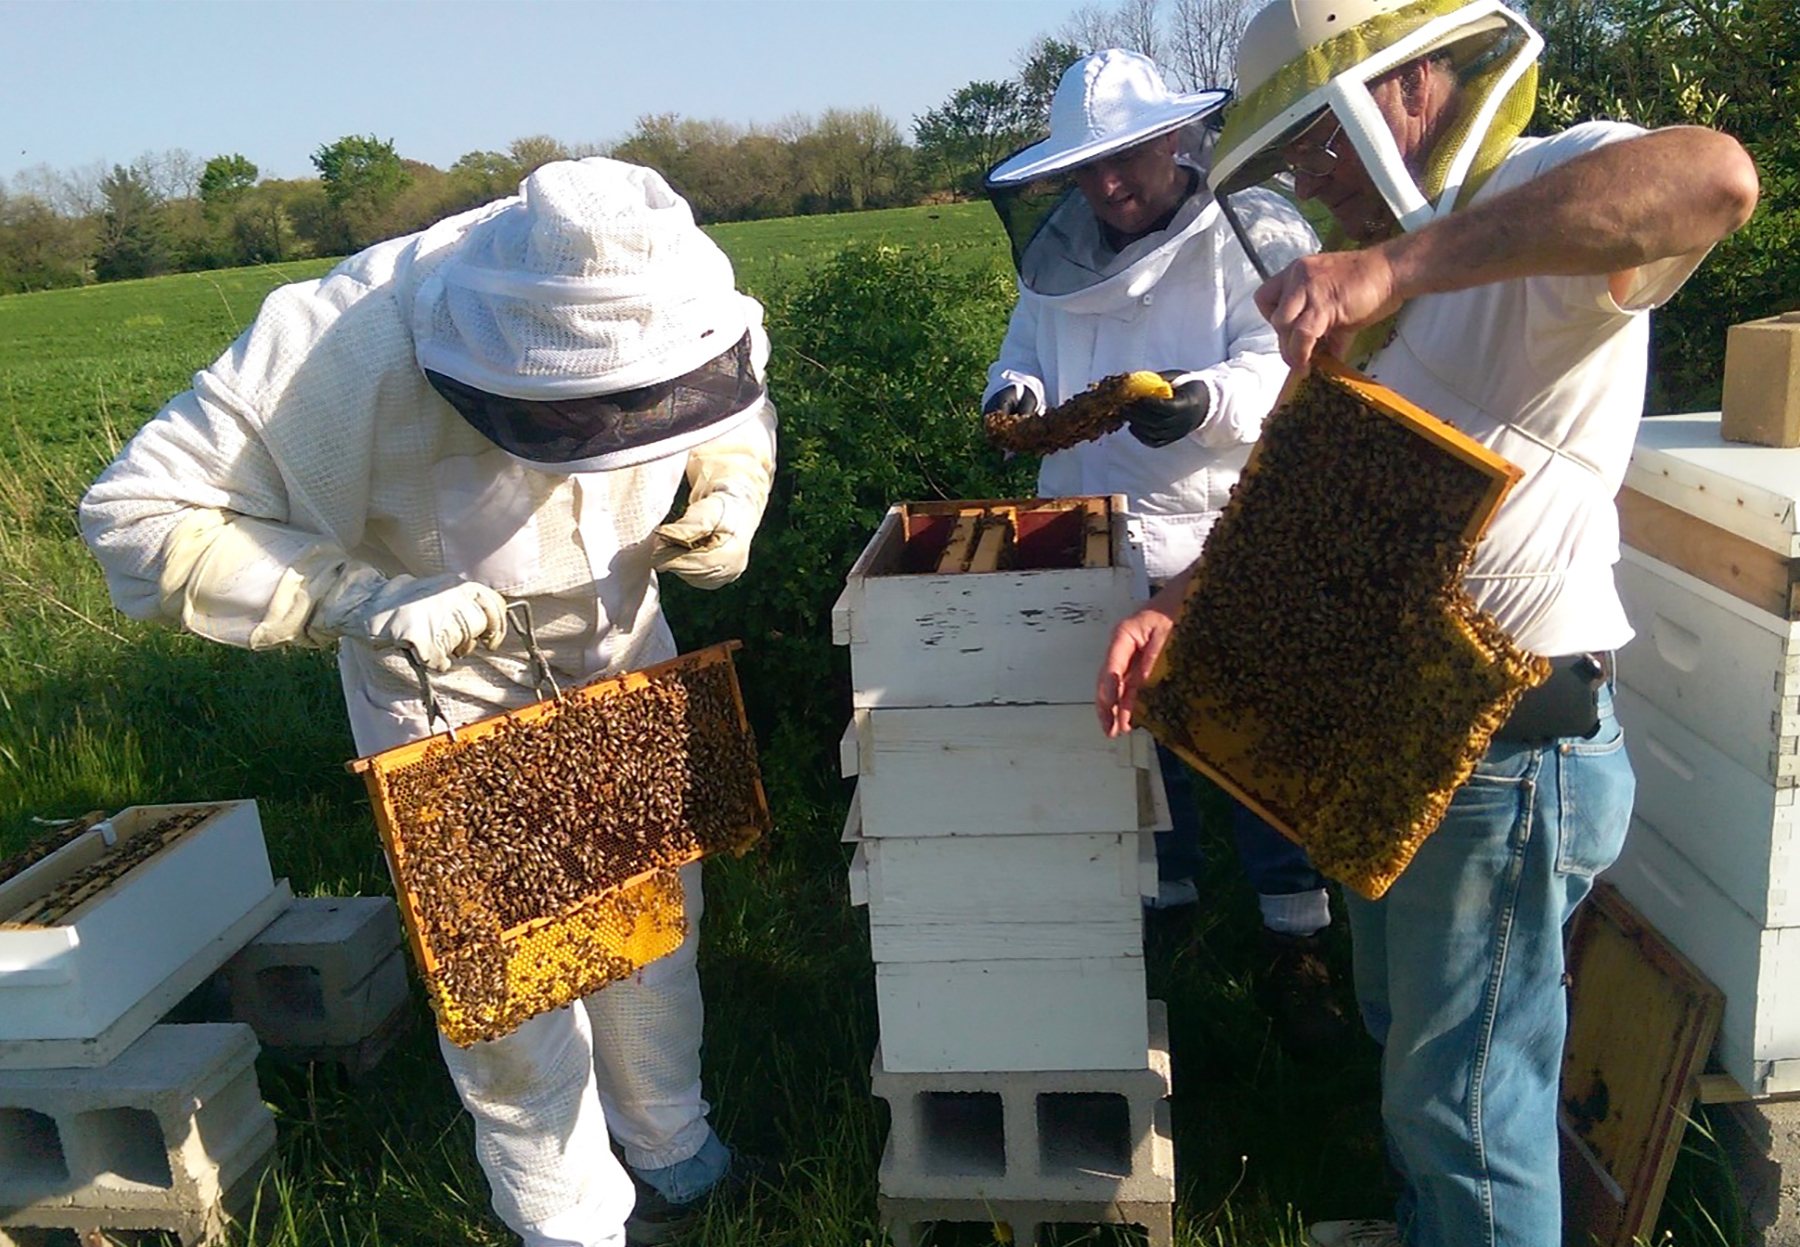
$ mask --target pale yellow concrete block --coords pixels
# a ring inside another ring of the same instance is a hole
[[[1800,311],[1791,311],[1776,316],[1735,325],[1728,329],[1720,433],[1727,440],[1773,447],[1800,447]]]

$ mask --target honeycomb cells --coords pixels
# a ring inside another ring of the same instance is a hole
[[[1318,869],[1372,898],[1384,893],[1431,831],[1523,691],[1546,678],[1549,664],[1518,647],[1461,589],[1482,507],[1494,502],[1492,470],[1450,451],[1333,378],[1315,373],[1267,423],[1257,451],[1211,535],[1154,682],[1142,693],[1139,720],[1165,742],[1259,807],[1305,847]]]
[[[428,991],[445,1035],[461,1045],[502,1035],[536,1014],[568,1003],[623,977],[678,945],[686,931],[678,866],[720,850],[743,852],[768,826],[753,738],[744,726],[731,665],[716,663],[661,668],[648,682],[607,694],[566,696],[537,718],[505,717],[486,735],[434,740],[416,760],[392,768],[382,778],[396,885],[405,890]]]

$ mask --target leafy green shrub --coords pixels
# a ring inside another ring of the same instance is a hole
[[[738,667],[760,738],[802,750],[803,765],[816,764],[841,732],[849,707],[846,652],[831,644],[830,611],[850,567],[891,504],[902,501],[1029,495],[1034,461],[1003,462],[981,437],[978,405],[987,367],[996,352],[1015,293],[1009,269],[953,263],[935,248],[851,245],[767,299],[772,351],[769,386],[780,417],[778,468],[771,500],[745,576],[730,588],[706,595],[669,582],[667,610],[683,648],[730,636],[744,639]]]

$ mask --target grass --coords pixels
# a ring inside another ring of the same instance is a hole
[[[304,895],[387,894],[389,887],[362,787],[341,765],[353,754],[330,657],[310,652],[245,653],[127,620],[112,611],[101,575],[74,532],[74,503],[120,442],[226,345],[274,284],[323,271],[325,261],[0,298],[0,682],[0,856],[29,842],[47,820],[153,801],[256,798],[276,871]],[[832,742],[773,741],[762,757],[777,831],[756,854],[709,865],[701,962],[707,1002],[706,1077],[716,1125],[735,1144],[782,1161],[785,1177],[737,1214],[705,1223],[691,1241],[709,1247],[858,1247],[883,1241],[874,1202],[885,1109],[869,1095],[867,1069],[877,1034],[865,917],[849,906],[840,831],[848,786],[808,760],[832,757]],[[1180,1191],[1176,1241],[1184,1247],[1293,1247],[1306,1217],[1381,1215],[1390,1202],[1376,1115],[1376,1051],[1362,1038],[1325,1066],[1299,1066],[1280,1054],[1251,999],[1257,925],[1253,901],[1236,867],[1217,794],[1210,794],[1208,869],[1200,911],[1154,924],[1148,951],[1152,995],[1169,1004],[1175,1075],[1172,1109]],[[413,1029],[374,1072],[352,1083],[328,1065],[303,1070],[259,1060],[261,1087],[279,1122],[279,1158],[237,1243],[259,1247],[502,1244],[514,1241],[490,1213],[468,1126],[439,1059],[427,1010],[415,1000]],[[714,230],[749,288],[769,291],[853,238],[932,248],[979,263],[1003,252],[985,205],[951,207],[723,226]],[[1681,1247],[1722,1247],[1737,1240],[1728,1174],[1702,1132],[1692,1131],[1663,1220]],[[938,1243],[992,1242],[980,1228],[939,1235]],[[1334,930],[1331,955],[1347,976],[1347,939]]]

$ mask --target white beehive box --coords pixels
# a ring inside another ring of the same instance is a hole
[[[0,886],[0,1067],[101,1066],[116,1056],[283,910],[292,897],[285,882],[273,879],[254,801],[130,807]],[[88,867],[130,850],[138,836],[158,835],[168,820],[191,815],[198,820],[145,860],[100,883],[69,905],[44,906],[61,885]]]
[[[1762,781],[1786,787],[1800,781],[1800,622],[1781,618],[1640,551],[1626,548],[1616,570],[1617,585],[1637,636],[1618,654],[1619,680]]]
[[[1008,504],[1019,508],[1019,563],[1011,570],[941,574],[931,569],[958,509],[980,503],[904,503],[892,507],[852,568],[832,614],[834,643],[849,646],[856,707],[967,706],[1022,703],[1089,703],[1096,673],[1114,625],[1147,596],[1141,554],[1121,496],[1111,498],[1018,500]],[[1084,524],[1095,539],[1078,538]]]
[[[1143,1066],[1149,1038],[1144,959],[1140,956],[1071,960],[1020,959],[877,963],[875,978],[882,1053],[886,1070],[905,1073],[1134,1069]]]
[[[1800,788],[1774,786],[1689,730],[1688,724],[1663,711],[1621,680],[1615,702],[1637,778],[1633,815],[1654,828],[1759,925],[1772,928],[1800,925],[1800,809],[1795,800]]]
[[[969,835],[1004,836],[1064,833],[1131,832],[1165,825],[1161,784],[1152,742],[1142,731],[1110,739],[1100,732],[1090,699],[1077,704],[857,709],[840,743],[840,768],[845,778],[856,776],[864,837]]]
[[[1154,833],[988,837],[862,838],[858,802],[854,797],[843,840],[857,846],[850,867],[852,901],[868,908],[873,959],[877,962],[1023,958],[1104,958],[1142,955],[1142,897],[1156,894]]]
[[[1652,826],[1634,818],[1621,857],[1604,875],[1656,930],[1692,962],[1725,994],[1725,1011],[1715,1044],[1721,1069],[1755,1097],[1800,1093],[1800,927],[1767,929],[1737,905]]]

